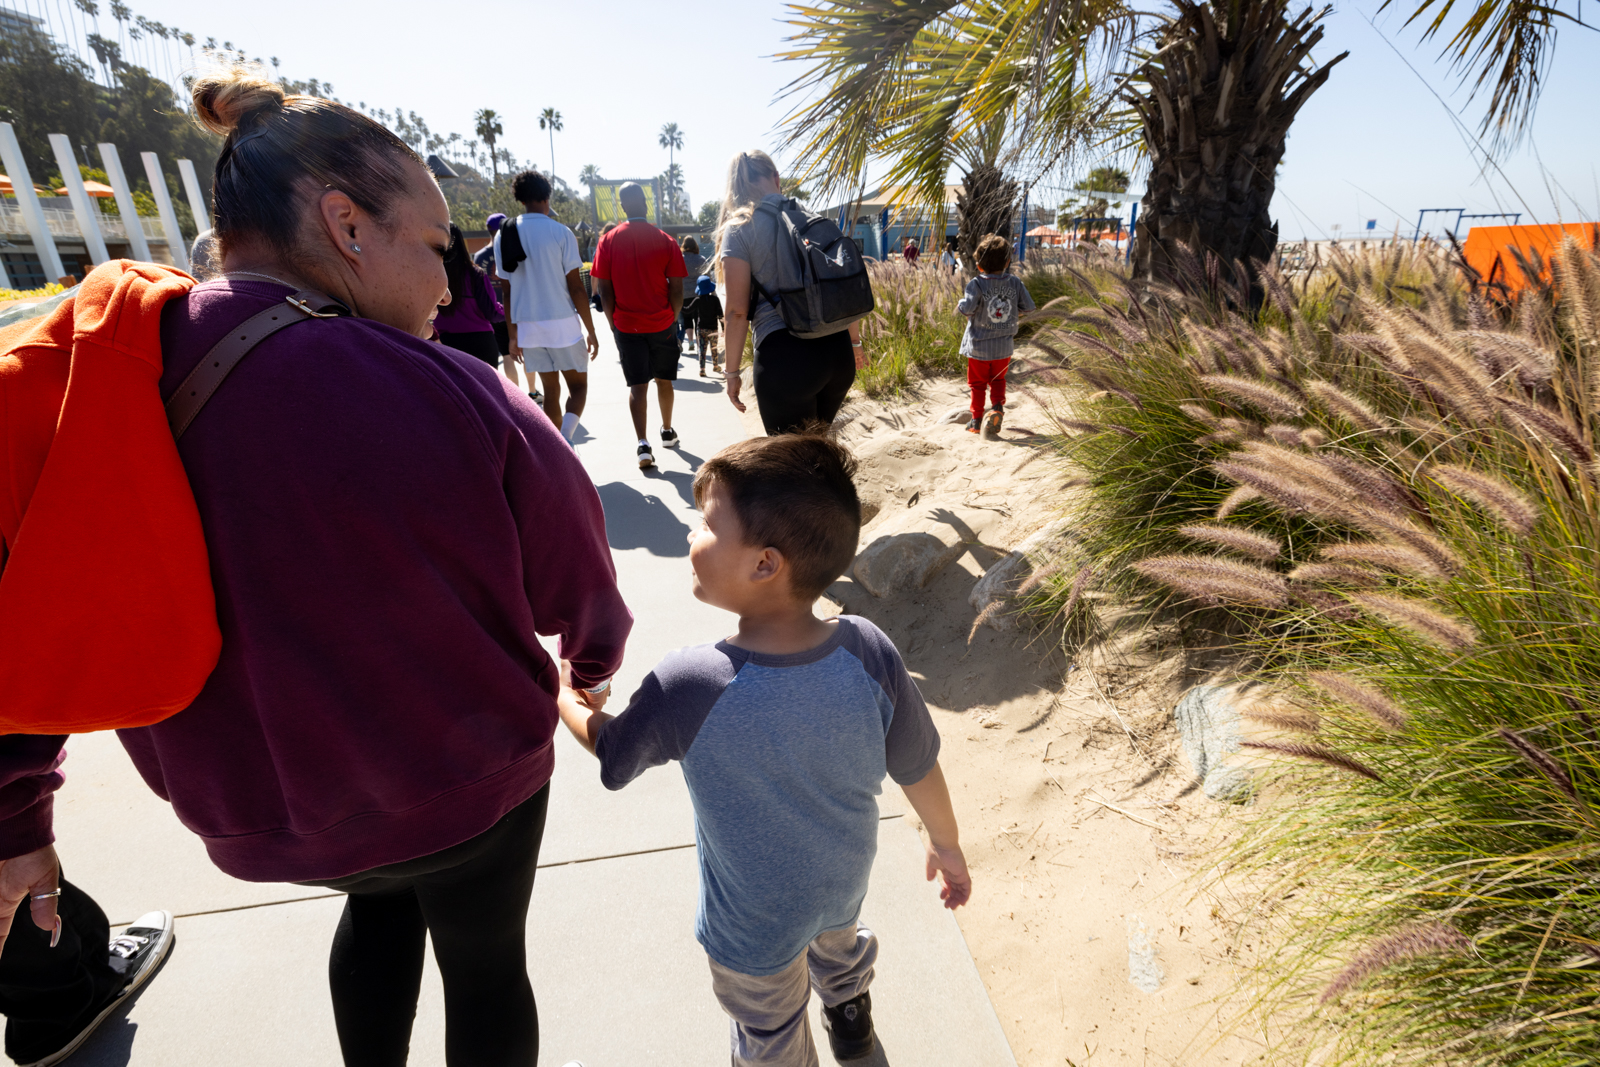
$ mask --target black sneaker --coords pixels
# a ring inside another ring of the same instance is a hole
[[[639,468],[644,469],[655,467],[655,461],[651,447],[647,444],[640,444],[637,451]]]
[[[532,391],[528,394],[535,404],[542,407],[544,400],[544,395],[539,391]]]
[[[661,432],[661,441],[664,447],[673,448],[679,447],[680,443],[679,437],[672,428],[663,428]]]
[[[61,1048],[40,1058],[20,1063],[20,1067],[51,1067],[62,1062],[80,1048],[102,1022],[125,1003],[153,974],[169,951],[173,940],[174,917],[166,911],[154,911],[146,914],[120,934],[111,937],[108,962],[115,973],[124,979],[124,985],[110,996],[88,1023]]]
[[[833,1057],[839,1061],[859,1059],[868,1056],[874,1049],[874,1030],[872,1022],[870,992],[866,992],[835,1007],[824,1007],[822,1014],[824,1027],[827,1032]]]

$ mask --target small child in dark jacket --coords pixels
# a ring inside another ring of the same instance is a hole
[[[714,280],[710,276],[702,275],[697,279],[695,294],[686,301],[681,312],[681,323],[687,330],[693,330],[699,357],[699,377],[706,377],[706,361],[709,348],[713,363],[713,370],[720,372],[722,368],[722,356],[718,348],[718,333],[720,324],[724,317],[723,307],[717,294]]]

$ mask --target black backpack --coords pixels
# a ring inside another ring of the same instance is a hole
[[[874,311],[875,306],[865,262],[856,245],[831,219],[805,212],[793,199],[786,199],[781,207],[768,201],[757,205],[756,211],[769,211],[776,217],[775,260],[777,281],[770,292],[752,277],[752,308],[758,294],[777,309],[790,333],[806,339],[833,335]]]

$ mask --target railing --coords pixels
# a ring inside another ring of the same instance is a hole
[[[67,204],[64,211],[60,205],[44,202],[41,206],[48,231],[55,237],[82,240],[83,234],[75,214]],[[0,235],[28,238],[28,231],[20,210],[8,205],[0,197]],[[123,241],[128,238],[124,218],[99,213],[97,220],[102,236],[108,239]],[[147,239],[165,242],[166,237],[159,218],[139,216],[139,224]]]

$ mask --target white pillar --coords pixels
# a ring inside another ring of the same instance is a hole
[[[61,172],[92,262],[97,265],[107,262],[110,257],[98,224],[98,212],[87,195],[72,146],[65,134],[50,134],[49,139]]]
[[[189,205],[195,221],[197,232],[203,232],[212,227],[212,220],[206,209],[194,165],[190,159],[180,159],[177,164],[179,169]]]
[[[26,167],[13,126],[9,123],[0,122],[0,158],[12,183],[14,194],[41,263],[47,275],[46,282],[50,284],[66,274]]]
[[[151,258],[149,249],[126,176],[123,170],[116,145],[109,143],[98,143],[98,148],[121,215],[132,258],[139,261],[148,262]]]
[[[187,271],[189,267],[186,244],[177,220],[157,155],[152,152],[142,152],[141,156],[167,240],[168,249],[174,264],[180,270]]]

